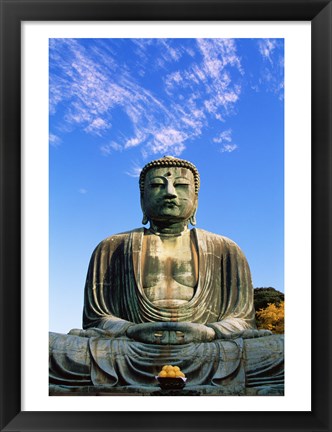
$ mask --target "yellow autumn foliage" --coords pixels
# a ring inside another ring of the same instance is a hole
[[[280,334],[284,333],[284,301],[282,301],[277,305],[273,303],[269,303],[267,307],[256,312],[256,321],[258,329],[266,329],[272,331],[273,333]]]

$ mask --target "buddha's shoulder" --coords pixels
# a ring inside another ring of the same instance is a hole
[[[202,229],[196,228],[195,229],[198,239],[203,239],[219,244],[223,246],[227,246],[231,248],[240,249],[237,243],[231,239],[225,236],[207,231]]]
[[[126,241],[131,237],[136,235],[140,235],[144,232],[144,228],[137,228],[135,229],[119,233],[113,234],[104,239],[97,245],[96,249],[107,249],[116,247],[121,244],[122,244]]]

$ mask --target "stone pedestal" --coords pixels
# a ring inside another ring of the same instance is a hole
[[[49,388],[49,395],[52,396],[270,396],[283,396],[283,388],[280,386],[261,388],[259,390],[254,388],[248,388],[238,392],[234,391],[231,393],[227,390],[221,387],[205,386],[189,386],[180,390],[163,390],[157,386],[136,387],[134,386],[118,388],[114,388],[107,386],[90,386],[69,388],[64,386],[50,385]]]

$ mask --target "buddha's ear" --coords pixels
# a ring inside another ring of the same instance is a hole
[[[145,225],[149,222],[149,220],[146,214],[143,212],[142,224]]]
[[[142,224],[145,225],[149,222],[149,220],[145,212],[144,205],[143,197],[141,193],[140,204],[141,202],[141,208],[143,213]]]
[[[192,215],[189,220],[189,223],[193,226],[197,225],[196,224],[196,213],[197,209],[195,209],[194,213]]]
[[[196,224],[196,216],[198,205],[198,201],[196,198],[196,203],[195,208],[193,213],[189,219],[189,223],[193,226],[197,225]]]

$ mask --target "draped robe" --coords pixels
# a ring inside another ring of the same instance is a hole
[[[220,339],[255,327],[255,315],[253,303],[253,291],[249,267],[243,253],[234,242],[224,237],[199,229],[193,229],[198,254],[199,276],[193,299],[177,308],[160,307],[153,304],[146,296],[142,285],[141,264],[143,237],[146,229],[142,228],[109,237],[99,244],[92,255],[86,280],[83,319],[83,330],[71,331],[69,335],[50,334],[50,382],[66,385],[104,385],[116,387],[153,385],[155,376],[164,364],[179,365],[188,378],[188,386],[222,386],[224,394],[241,394],[246,386],[268,385],[282,382],[283,347],[282,338],[273,336],[245,342],[240,336],[231,340]],[[210,342],[195,342],[179,345],[168,345],[148,344],[132,340],[126,336],[126,330],[133,324],[168,321],[199,323],[212,327],[216,333],[216,339]]]

